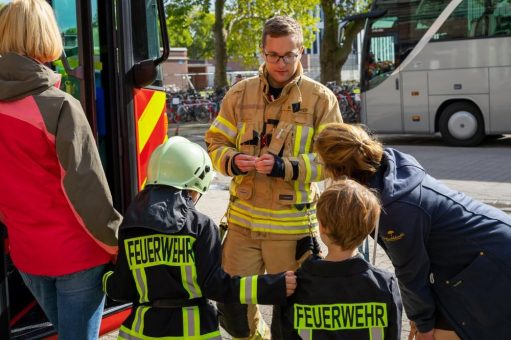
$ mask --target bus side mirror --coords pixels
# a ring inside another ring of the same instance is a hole
[[[387,9],[377,9],[379,10],[374,10],[370,12],[360,13],[345,17],[339,22],[338,33],[338,41],[340,46],[342,46],[344,41],[345,31],[346,27],[348,23],[360,20],[373,19],[381,17],[387,13]]]

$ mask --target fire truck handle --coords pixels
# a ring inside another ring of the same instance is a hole
[[[78,79],[83,80],[84,78],[84,73],[83,66],[79,66],[73,69],[70,65],[64,50],[63,49],[60,59],[67,74],[72,76]]]
[[[159,23],[163,49],[162,55],[154,61],[156,66],[167,60],[170,53],[168,34],[166,23],[164,5],[163,0],[157,0],[157,4]]]

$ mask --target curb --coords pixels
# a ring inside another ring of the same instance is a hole
[[[170,136],[187,136],[199,134],[205,135],[204,134],[209,127],[211,123],[192,123],[190,124],[169,124],[168,131]]]
[[[481,202],[492,206],[504,211],[505,212],[509,214],[511,214],[511,202],[507,201],[491,200],[481,200]]]

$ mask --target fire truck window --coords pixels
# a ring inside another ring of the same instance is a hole
[[[55,14],[60,30],[67,59],[71,68],[76,68],[79,64],[79,52],[78,29],[76,10],[76,2],[72,1],[55,1],[52,3]],[[60,89],[72,95],[80,101],[80,84],[79,80],[72,76],[67,74],[60,60],[54,62],[56,69],[62,76]]]
[[[105,98],[102,80],[102,74],[103,66],[100,58],[101,54],[101,47],[99,27],[98,0],[90,0],[92,24],[93,64],[94,70],[94,78],[95,100],[97,136],[98,136],[98,145],[103,165],[106,169],[108,160],[105,149],[104,137],[107,133],[106,121]],[[76,1],[54,1],[52,3],[63,41],[64,49],[70,68],[74,69],[80,65],[79,54],[79,50],[80,44],[78,30],[78,21],[76,7]],[[60,89],[72,95],[79,100],[81,95],[80,88],[81,84],[80,80],[66,73],[62,61],[58,60],[54,64],[56,71],[62,75]]]
[[[158,15],[156,0],[147,0],[143,1],[131,1],[132,13],[140,14],[132,16],[133,38],[133,53],[134,61],[137,62],[148,59],[154,59],[160,56],[160,37]],[[159,67],[155,85],[162,85],[162,76],[161,67]]]

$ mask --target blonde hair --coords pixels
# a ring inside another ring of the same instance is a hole
[[[0,11],[0,54],[11,52],[26,56],[37,60],[43,63],[50,62],[56,60],[61,56],[63,48],[62,40],[52,8],[45,0],[13,0],[12,2],[3,7]]]
[[[302,29],[299,23],[294,19],[288,16],[275,16],[266,21],[263,29],[262,38],[262,47],[265,47],[265,42],[266,36],[277,37],[287,36],[290,35],[295,37],[298,46],[302,48],[303,42],[303,34]]]
[[[344,179],[326,189],[320,197],[317,204],[317,217],[327,235],[333,243],[339,246],[344,250],[352,250],[359,246],[363,241],[373,230],[378,222],[381,210],[381,206],[379,200],[372,191],[360,184],[352,180]]]
[[[332,123],[326,125],[319,135],[315,143],[315,149],[319,156],[320,160],[324,164],[326,175],[334,179],[338,179],[347,176],[361,183],[366,183],[377,171],[380,165],[383,155],[383,147],[381,143],[369,136],[367,132],[359,125],[354,125],[342,123]]]

